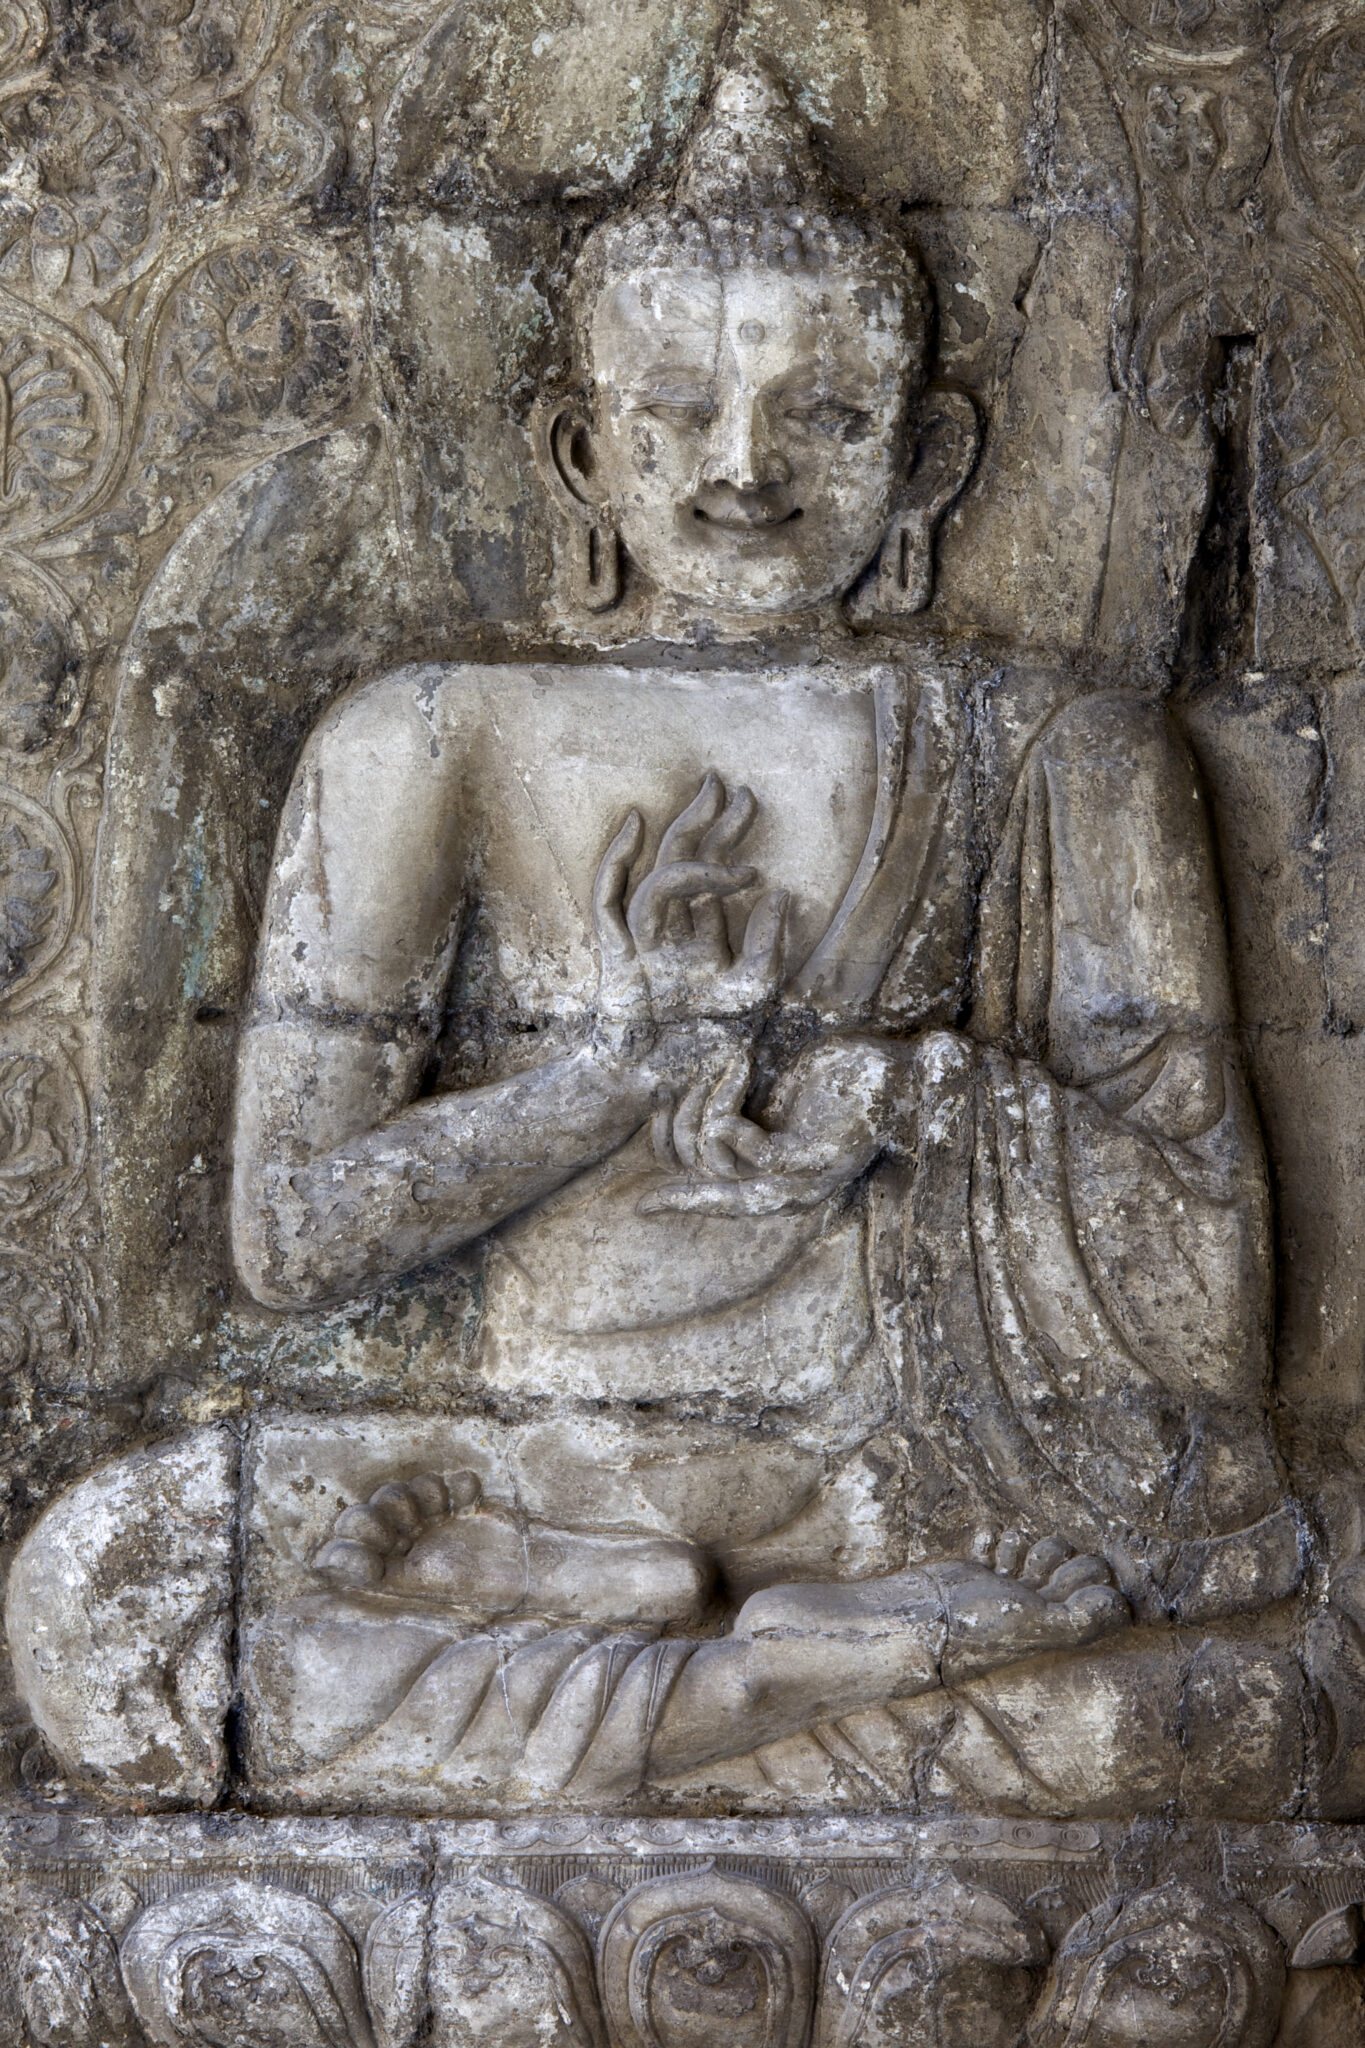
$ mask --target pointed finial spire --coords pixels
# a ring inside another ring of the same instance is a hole
[[[815,154],[807,127],[780,82],[758,65],[726,75],[719,84],[711,106],[688,146],[678,186],[677,199],[701,219],[780,213],[812,202],[824,211],[833,199],[829,181]]]

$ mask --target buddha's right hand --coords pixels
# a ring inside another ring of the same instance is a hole
[[[782,978],[787,896],[782,890],[764,893],[751,910],[739,953],[731,947],[723,901],[755,887],[758,871],[729,859],[753,821],[758,805],[745,787],[729,793],[714,770],[706,775],[697,794],[666,828],[653,864],[630,891],[630,873],[644,838],[644,819],[634,809],[608,846],[598,870],[594,890],[594,924],[600,959],[598,1018],[601,1033],[652,1038],[662,1029],[685,1062],[689,1031],[705,1023],[739,1024],[757,1017],[775,996]]]

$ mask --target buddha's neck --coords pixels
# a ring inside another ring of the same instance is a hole
[[[716,609],[701,609],[664,591],[641,596],[635,626],[641,636],[669,643],[715,646],[767,643],[775,645],[852,642],[856,637],[837,599],[793,614],[731,613]]]

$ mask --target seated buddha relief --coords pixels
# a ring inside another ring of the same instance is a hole
[[[881,218],[839,199],[780,88],[752,73],[724,80],[669,193],[592,230],[576,262],[570,307],[578,380],[539,405],[536,458],[564,522],[569,642],[553,660],[403,667],[349,692],[311,736],[279,835],[239,1068],[231,1229],[239,1278],[259,1303],[288,1314],[345,1302],[457,1253],[477,1263],[479,1331],[453,1414],[372,1419],[361,1484],[332,1490],[294,1575],[261,1564],[241,1627],[249,1786],[264,1802],[421,1809],[555,1797],[598,1804],[663,1799],[817,1731],[887,1791],[888,1713],[904,1758],[938,1709],[982,1682],[1004,1672],[1020,1732],[1056,1714],[1061,1741],[1094,1740],[1126,1806],[1169,1797],[1164,1776],[1135,1791],[1119,1753],[1146,1700],[1182,1683],[1188,1636],[1289,1598],[1301,1580],[1303,1538],[1267,1424],[1272,1298],[1267,1174],[1237,1042],[1209,820],[1193,760],[1151,694],[1040,681],[1016,691],[913,628],[932,591],[934,530],[972,470],[979,428],[970,399],[934,383],[932,298],[914,253]],[[324,1419],[284,1418],[254,1471],[248,1542],[271,1551],[271,1485],[319,1470]],[[1047,1764],[995,1719],[1000,1784],[1047,1783]],[[44,1590],[20,1556],[10,1616],[40,1613]]]

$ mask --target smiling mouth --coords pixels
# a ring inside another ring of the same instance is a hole
[[[756,536],[777,531],[803,518],[803,510],[799,506],[775,517],[761,510],[753,512],[737,510],[723,514],[708,512],[700,506],[693,506],[694,519],[730,534],[746,536]]]

